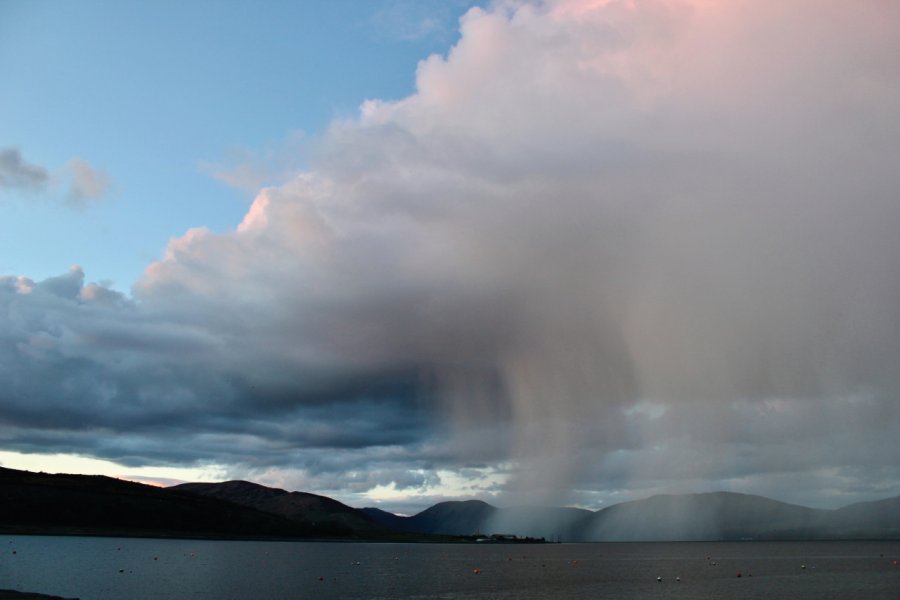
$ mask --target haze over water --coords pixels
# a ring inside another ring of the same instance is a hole
[[[277,542],[243,542],[80,537],[0,536],[0,588],[34,591],[90,600],[173,600],[187,598],[218,600],[278,600],[311,598],[408,600],[417,599],[576,599],[681,598],[697,600],[755,598],[774,600],[835,598],[869,600],[896,600],[900,585],[900,542],[802,542],[660,543],[508,545]]]

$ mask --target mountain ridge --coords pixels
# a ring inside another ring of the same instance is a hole
[[[373,508],[362,509],[378,522],[407,531],[427,530],[436,533],[452,533],[457,535],[490,534],[513,534],[521,536],[540,537],[553,541],[593,542],[598,541],[713,541],[759,539],[773,540],[840,539],[900,539],[900,496],[871,502],[856,503],[837,509],[819,509],[784,502],[757,495],[719,491],[691,494],[661,494],[638,500],[620,503],[594,511],[565,507],[520,507],[498,508],[486,503],[472,505],[467,501],[449,501],[440,503],[407,518]],[[433,517],[444,514],[453,517],[443,524]]]
[[[174,486],[167,489],[223,500],[281,516],[285,518],[318,526],[326,526],[335,531],[348,535],[364,533],[372,534],[387,533],[380,525],[363,513],[336,500],[312,493],[296,491],[292,492],[278,488],[273,488],[246,481],[236,480],[218,483],[187,483]]]
[[[570,542],[623,541],[671,541],[857,539],[900,539],[900,496],[852,504],[836,509],[816,509],[755,495],[721,491],[692,494],[662,494],[639,500],[624,502],[595,511],[568,507],[520,506],[500,508],[479,500],[443,501],[407,518],[372,507],[357,509],[322,495],[267,487],[253,482],[189,483],[163,488],[101,476],[35,473],[0,467],[0,531],[8,533],[39,533],[251,538],[324,538],[393,541],[465,541],[494,534]]]

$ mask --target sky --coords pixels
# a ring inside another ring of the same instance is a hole
[[[761,2],[746,0],[559,0],[459,2],[66,2],[3,0],[0,7],[0,389],[0,465],[17,468],[105,474],[159,483],[245,479],[409,514],[444,499],[479,498],[498,505],[551,504],[598,508],[655,494],[728,490],[825,508],[900,495],[900,169],[900,5],[892,0]]]

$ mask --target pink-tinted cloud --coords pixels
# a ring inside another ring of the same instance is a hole
[[[71,174],[71,181],[69,191],[70,200],[77,205],[81,205],[87,202],[99,200],[108,194],[111,184],[109,176],[102,171],[97,169],[84,160],[76,158],[69,161],[67,166]]]

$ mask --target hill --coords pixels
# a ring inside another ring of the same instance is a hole
[[[828,517],[828,525],[831,532],[835,537],[846,538],[881,538],[900,539],[900,496],[871,502],[856,503],[831,512]]]
[[[478,500],[442,502],[408,518],[372,508],[355,509],[330,498],[305,492],[291,492],[244,481],[184,484],[165,489],[101,476],[53,475],[0,468],[0,532],[156,536],[254,538],[324,538],[396,541],[461,541],[457,536],[503,534],[559,541],[631,541],[853,539],[900,539],[900,497],[851,505],[835,510],[815,509],[752,495],[724,492],[659,496],[618,504],[595,512],[575,508],[541,507],[499,508]]]
[[[291,492],[281,489],[268,487],[245,481],[230,481],[221,483],[187,483],[168,488],[173,491],[197,495],[225,501],[277,515],[311,528],[324,528],[330,531],[349,536],[373,535],[386,533],[390,530],[382,526],[364,513],[328,497],[302,492]]]
[[[399,531],[434,534],[469,536],[481,533],[486,533],[485,527],[497,509],[487,503],[477,500],[451,501],[439,503],[411,517],[402,517],[374,508],[367,508],[361,509],[369,516],[385,526],[391,527]]]
[[[70,475],[57,475],[0,468],[0,531],[8,533],[31,533],[211,537],[306,537],[325,535],[324,531],[302,525],[280,516],[224,501],[102,476]]]
[[[597,511],[588,526],[590,539],[608,541],[672,541],[766,539],[804,539],[824,537],[822,527],[828,511],[819,510],[785,503],[758,496],[724,492],[682,495],[661,495],[642,500],[619,504]]]
[[[520,506],[522,507],[498,508],[482,501],[470,500],[466,501],[448,501],[437,504],[413,516],[403,517],[375,508],[360,509],[379,523],[400,531],[454,535],[469,535],[512,534],[520,537],[543,538],[550,540],[563,539],[570,541],[577,539],[587,522],[594,513],[587,510],[571,508]]]
[[[384,525],[408,532],[507,534],[544,538],[553,541],[602,542],[615,541],[675,541],[847,539],[900,539],[900,497],[853,505],[837,510],[821,510],[782,502],[759,496],[726,492],[700,494],[664,495],[614,505],[595,512],[575,508],[530,507],[498,508],[479,501],[443,502],[411,517],[401,517],[376,509],[362,509],[370,516]]]

